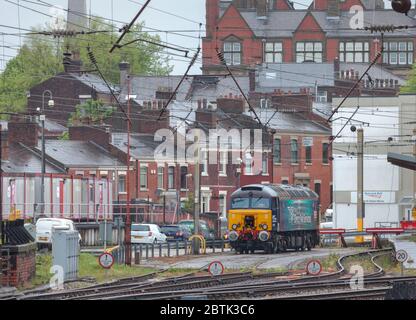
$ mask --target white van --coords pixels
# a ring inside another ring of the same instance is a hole
[[[41,245],[46,245],[50,247],[52,244],[52,232],[54,227],[65,227],[69,230],[72,231],[76,230],[74,223],[72,220],[57,218],[39,218],[36,223],[36,242]],[[79,236],[81,242],[81,237],[79,234]]]

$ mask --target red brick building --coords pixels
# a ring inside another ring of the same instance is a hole
[[[354,63],[369,63],[381,49],[382,44],[380,34],[355,29],[353,14],[349,13],[351,7],[360,5],[363,9],[363,24],[360,28],[372,25],[416,25],[413,11],[407,17],[390,9],[384,9],[383,1],[339,0],[314,0],[308,9],[295,9],[289,0],[258,0],[254,1],[246,0],[225,1],[221,0],[206,0],[207,32],[203,42],[203,71],[208,74],[217,73],[223,70],[217,55],[216,48],[223,53],[228,64],[234,67],[235,72],[243,72],[247,69],[266,63],[280,63],[313,61],[317,63],[334,61],[337,57],[341,62]],[[414,61],[415,43],[415,31],[386,33],[384,39],[384,52],[378,63],[382,64],[397,74],[406,75]]]

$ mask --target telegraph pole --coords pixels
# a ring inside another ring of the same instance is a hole
[[[195,154],[195,178],[194,176],[195,182],[195,193],[194,220],[194,234],[197,235],[199,234],[199,225],[200,203],[200,133],[198,127],[196,131],[197,142]],[[199,253],[199,246],[200,244],[198,239],[193,239],[193,254],[198,255]]]
[[[131,228],[130,205],[130,132],[131,128],[130,115],[130,76],[128,76],[128,86],[127,109],[128,107],[127,114],[128,114],[127,119],[127,169],[126,182],[127,186],[126,213],[125,236],[125,244],[126,248],[125,253],[125,264],[131,267],[131,261],[132,257],[131,252]]]
[[[358,128],[357,131],[357,231],[360,232],[364,231],[363,224],[365,206],[364,203],[364,195],[363,188],[364,190],[363,177],[363,167],[364,163],[363,159],[364,153],[364,132],[362,128]],[[364,239],[363,236],[356,236],[356,243],[363,243]]]

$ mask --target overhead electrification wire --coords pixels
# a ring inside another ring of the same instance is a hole
[[[222,64],[226,68],[228,73],[231,77],[248,105],[250,110],[253,114],[260,125],[262,125],[262,123],[256,112],[252,106],[251,105],[246,95],[242,89],[240,85],[236,79],[231,71],[231,70],[227,64],[227,63],[223,55],[219,50],[217,47],[216,49],[218,57]]]
[[[139,11],[130,23],[130,24],[122,28],[123,30],[123,32],[112,47],[109,52],[112,53],[117,46],[122,40],[126,34],[130,31],[131,28],[142,13],[149,4],[151,1],[152,0],[147,0],[146,2]]]
[[[366,70],[354,84],[351,88],[347,94],[340,103],[334,110],[331,115],[328,119],[327,121],[330,122],[333,117],[338,111],[349,97],[355,89],[357,86],[367,74],[368,71],[374,66],[377,61],[381,56],[382,55],[382,51],[380,52],[378,52],[376,56]]]
[[[200,52],[201,48],[198,48],[198,49],[190,63],[186,71],[182,77],[174,91],[172,93],[169,99],[165,105],[162,109],[159,116],[158,120],[160,120],[164,113],[166,109],[177,93],[181,85],[185,79],[187,77],[190,70],[194,64]]]
[[[118,98],[115,94],[113,89],[109,84],[105,78],[98,65],[95,57],[90,47],[87,48],[88,54],[88,56],[92,64],[95,66],[96,70],[97,71],[109,90],[112,96],[116,102],[119,108],[122,112],[126,118],[127,121],[131,122],[126,112],[122,106]]]

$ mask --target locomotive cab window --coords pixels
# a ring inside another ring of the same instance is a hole
[[[234,198],[233,200],[232,198],[231,208],[234,209],[245,209],[249,208],[249,198]]]
[[[270,209],[271,203],[270,199],[266,198],[258,197],[260,198],[252,198],[251,201],[251,208],[260,209]]]

